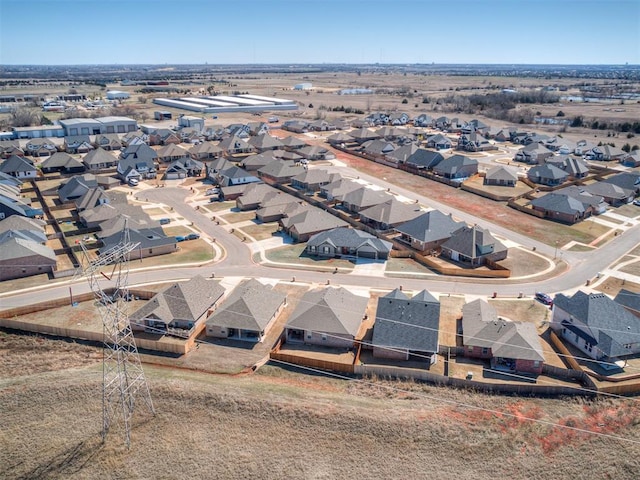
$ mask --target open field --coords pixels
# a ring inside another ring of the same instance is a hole
[[[32,337],[20,337],[0,333],[0,403],[3,413],[0,459],[0,476],[7,479],[30,478],[73,479],[128,478],[254,478],[329,479],[354,475],[360,478],[414,478],[456,476],[462,478],[492,479],[497,478],[525,479],[635,478],[639,464],[637,444],[553,426],[560,424],[640,441],[637,402],[612,399],[591,402],[581,399],[516,399],[440,388],[412,382],[390,382],[372,378],[359,382],[304,375],[268,365],[251,376],[213,375],[159,367],[144,367],[157,415],[152,418],[140,405],[134,418],[131,451],[124,448],[120,427],[115,424],[104,445],[100,443],[101,413],[99,352],[91,347]],[[550,423],[529,422],[528,418]],[[47,361],[33,362],[39,356]]]

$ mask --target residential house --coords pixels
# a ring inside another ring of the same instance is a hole
[[[93,145],[97,148],[102,148],[107,151],[114,150],[121,150],[122,146],[122,142],[119,137],[117,133],[110,133],[108,134],[102,134],[96,135]],[[131,135],[135,132],[130,132]]]
[[[343,196],[347,193],[358,189],[362,187],[362,185],[352,180],[341,177],[328,184],[324,185],[320,187],[320,195],[330,201]]]
[[[177,145],[173,144],[168,144],[160,148],[157,152],[157,156],[159,161],[165,163],[170,163],[179,160],[190,158],[189,153],[183,148]]]
[[[260,121],[257,122],[247,122],[247,126],[249,129],[249,134],[252,136],[259,136],[264,135],[269,133],[269,127],[267,123]]]
[[[24,151],[20,148],[19,140],[0,140],[0,158],[4,159],[8,158],[13,155],[21,156],[25,155]]]
[[[358,129],[350,131],[348,134],[353,140],[359,144],[362,144],[368,141],[377,139],[378,137],[377,133],[374,132],[365,127],[363,127]]]
[[[375,190],[365,187],[362,187],[348,192],[337,199],[341,201],[343,207],[347,212],[356,213],[389,200],[392,197],[387,193],[383,191]]]
[[[463,180],[472,176],[478,173],[478,161],[462,155],[454,155],[454,156],[446,158],[434,166],[432,170],[435,174],[451,180]]]
[[[436,134],[427,138],[426,145],[428,148],[432,148],[438,150],[448,149],[452,148],[452,144],[451,140],[447,137],[441,134]]]
[[[117,167],[118,159],[111,153],[101,148],[96,148],[85,155],[83,159],[83,163],[87,170],[91,171],[95,171]]]
[[[36,157],[44,156],[48,156],[56,152],[57,148],[55,144],[50,140],[46,138],[32,138],[26,143],[25,148],[25,154]]]
[[[161,227],[149,228],[143,229],[129,228],[129,234],[131,243],[136,244],[136,248],[130,253],[130,259],[135,260],[160,255],[172,253],[178,249],[175,237],[167,237]],[[98,250],[101,255],[118,246],[122,240],[122,233],[120,232],[107,237],[102,238],[103,247]]]
[[[123,146],[128,147],[137,144],[145,143],[146,144],[149,140],[148,134],[141,131],[130,131],[123,136],[121,140]],[[104,149],[108,150],[107,148]]]
[[[399,201],[393,197],[391,199],[360,211],[359,216],[360,222],[376,230],[385,231],[407,222],[415,218],[424,213],[417,204],[409,204]]]
[[[204,163],[189,157],[187,157],[171,161],[165,170],[164,175],[164,179],[180,179],[188,177],[200,177],[205,169]]]
[[[518,181],[518,177],[515,171],[508,167],[501,165],[493,167],[486,172],[483,183],[485,185],[500,186],[515,187]]]
[[[248,144],[254,147],[255,151],[260,153],[271,150],[275,150],[283,148],[282,142],[276,137],[274,137],[268,134],[264,134],[252,137],[248,140]]]
[[[260,179],[266,183],[275,184],[289,183],[292,178],[304,172],[305,170],[303,166],[297,165],[292,161],[286,161],[280,160],[278,161],[271,162],[257,170],[258,176]]]
[[[363,258],[367,258],[379,260],[386,260],[392,249],[392,243],[378,238],[363,231],[346,227],[342,227],[325,231],[314,235],[309,238],[305,251],[308,255],[332,258],[348,257]]]
[[[174,144],[176,145],[182,142],[180,135],[172,130],[164,128],[161,128],[150,131],[148,135],[148,143],[151,145],[167,145]]]
[[[120,152],[119,159],[128,161],[135,160],[135,163],[143,163],[147,165],[155,165],[158,161],[158,155],[156,151],[147,145],[142,143],[129,144],[125,149]]]
[[[247,124],[237,123],[235,124],[231,124],[226,126],[224,130],[225,130],[226,136],[237,137],[241,139],[247,139],[251,136],[250,133],[250,128]]]
[[[619,292],[614,299],[615,302],[621,305],[630,312],[636,316],[640,318],[640,293],[634,292],[623,288]],[[13,218],[20,218],[18,217],[10,217]],[[0,228],[2,224],[0,221]]]
[[[318,192],[322,186],[326,185],[339,178],[339,174],[331,174],[327,171],[322,169],[315,169],[311,170],[307,170],[291,179],[291,186],[308,193]]]
[[[385,125],[389,123],[389,114],[382,112],[375,112],[368,115],[364,120],[368,125],[372,126],[376,126]]]
[[[4,193],[0,195],[0,219],[7,218],[16,215],[32,218],[40,218],[43,214],[43,210],[40,208],[34,208],[31,204],[30,199],[22,198],[18,195],[12,195]]]
[[[296,119],[292,120],[288,120],[282,123],[282,129],[285,130],[296,133],[305,133],[309,131],[309,122],[303,120]]]
[[[404,162],[406,166],[419,170],[431,170],[445,158],[439,152],[422,148],[418,148],[414,153],[408,156]]]
[[[42,274],[52,274],[56,269],[56,256],[53,250],[39,242],[15,236],[6,236],[0,245],[0,281],[8,280]]]
[[[66,174],[70,174],[81,173],[85,171],[85,167],[83,163],[73,157],[65,152],[56,152],[40,164],[40,167],[43,173],[51,173],[58,172]]]
[[[276,161],[277,159],[274,155],[274,151],[268,151],[263,153],[252,155],[246,157],[239,163],[243,168],[248,171],[256,171],[272,162]]]
[[[219,142],[218,146],[222,151],[223,156],[245,156],[252,153],[256,150],[253,146],[243,139],[235,135],[225,138]]]
[[[381,159],[385,159],[387,155],[392,153],[396,149],[396,145],[392,143],[382,139],[375,139],[377,140],[372,140],[362,143],[359,149],[360,152],[369,157],[376,160]]]
[[[297,150],[296,153],[302,157],[312,161],[321,160],[330,160],[335,158],[335,155],[329,150],[321,146],[313,145],[308,145]]]
[[[567,223],[572,224],[596,214],[604,212],[606,208],[604,201],[602,197],[592,195],[578,188],[570,188],[548,193],[531,201],[530,203],[533,210],[543,213],[546,218]]]
[[[237,185],[260,182],[262,180],[256,176],[237,166],[231,166],[231,167],[221,171],[218,175],[218,185],[225,186]]]
[[[268,185],[263,183],[253,183],[246,186],[240,196],[236,200],[236,207],[241,211],[256,210],[265,201],[272,198],[283,198],[282,203],[286,203],[295,199],[295,198]]]
[[[396,165],[406,163],[407,159],[416,153],[420,148],[414,143],[409,143],[403,145],[396,148],[391,152],[385,155],[385,160],[388,162],[395,163]]]
[[[189,153],[191,157],[196,160],[203,161],[207,161],[216,159],[220,157],[222,153],[222,149],[216,145],[210,142],[206,141],[195,145],[189,149]]]
[[[554,153],[543,145],[537,142],[533,142],[524,147],[515,154],[514,160],[532,165],[543,164],[546,159],[554,155]]]
[[[37,178],[38,171],[32,162],[23,157],[14,155],[0,163],[0,172],[21,179]]]
[[[407,296],[402,290],[396,289],[391,292],[378,298],[372,341],[374,357],[388,359],[406,361],[410,360],[430,364],[436,363],[439,346],[438,340],[440,317],[440,302],[424,289],[412,297]]]
[[[551,164],[547,163],[542,165],[537,165],[529,169],[527,176],[530,181],[541,185],[552,186],[557,186],[567,181],[569,175],[567,172]]]
[[[321,209],[315,207],[311,207],[303,211],[298,211],[279,220],[280,227],[296,242],[306,242],[314,235],[321,232],[335,228],[348,226],[347,222],[340,219]]]
[[[223,157],[221,157],[216,159],[205,164],[206,168],[206,173],[207,179],[215,183],[218,181],[218,174],[222,171],[230,168],[236,164],[230,162]]]
[[[307,146],[307,143],[300,139],[291,135],[281,140],[281,143],[284,149],[288,151],[295,151],[303,147]]]
[[[281,195],[270,197],[261,202],[255,216],[256,220],[264,223],[271,222],[277,222],[286,217],[292,217],[306,210],[313,208],[307,203],[299,200],[280,191]]]
[[[614,174],[601,181],[605,183],[610,183],[625,189],[634,191],[636,195],[640,194],[640,171],[630,171]]]
[[[580,158],[564,155],[562,156],[555,156],[547,158],[545,162],[563,170],[572,178],[577,179],[586,177],[589,173],[589,168],[585,161]]]
[[[485,265],[489,261],[494,263],[507,258],[508,250],[506,246],[492,236],[489,231],[478,226],[465,226],[451,233],[451,237],[441,245],[443,256],[452,259],[453,261],[470,264],[473,267]]]
[[[262,342],[274,324],[281,311],[285,308],[287,301],[286,294],[275,291],[270,285],[265,285],[254,279],[248,279],[238,285],[219,308],[206,320],[206,336],[210,337],[237,340],[257,343]]]
[[[356,140],[352,136],[343,132],[339,132],[327,137],[327,140],[331,146],[344,146],[344,144],[349,144],[354,142]]]
[[[287,343],[302,343],[319,346],[350,349],[354,347],[355,340],[359,337],[362,322],[366,317],[368,298],[356,295],[343,288],[326,287],[322,289],[309,291],[302,298],[287,322],[285,329],[285,336]]]
[[[495,370],[540,375],[545,361],[544,354],[534,323],[513,321],[498,316],[495,308],[484,300],[478,299],[464,305],[462,309],[462,332],[464,351],[466,357],[490,360],[490,368]]]
[[[618,161],[623,158],[627,153],[619,148],[608,145],[601,145],[599,146],[594,146],[591,150],[586,152],[586,158],[589,160],[612,161]]]
[[[408,114],[404,112],[393,112],[388,115],[388,121],[387,119],[388,124],[396,126],[401,125],[405,125],[409,122],[410,118]]]
[[[465,133],[461,134],[458,140],[457,147],[458,150],[462,150],[470,152],[476,152],[481,151],[494,150],[498,148],[479,133],[474,131],[470,133]]]
[[[155,162],[150,157],[136,158],[132,155],[128,155],[126,159],[119,159],[116,171],[118,176],[122,181],[127,182],[132,179],[136,179],[138,180],[142,178],[149,179],[155,178],[157,173]]]
[[[92,145],[90,140],[89,135],[80,135],[76,136],[69,136],[65,137],[64,142],[64,148],[67,153],[72,154],[86,153],[94,149]]]
[[[122,218],[126,217],[136,222],[141,226],[145,228],[150,228],[159,227],[159,223],[155,223],[151,224],[147,221],[149,218],[140,205],[131,205],[121,201],[119,197],[112,198],[106,197],[107,201],[98,202],[93,206],[88,202],[84,202],[88,207],[78,212],[78,223],[87,228],[101,228],[104,222],[113,220],[115,218]],[[99,238],[108,238],[113,232],[109,227],[108,232],[101,232],[97,234]],[[124,227],[124,225],[116,231],[121,233]],[[132,223],[129,228],[133,229],[135,225]],[[138,221],[143,218],[146,221]],[[92,199],[95,197],[91,196],[88,198]],[[163,234],[162,229],[158,229]],[[101,200],[100,197],[95,200]]]
[[[96,177],[92,174],[85,174],[83,175],[77,175],[65,181],[60,184],[57,191],[59,199],[63,204],[82,196],[89,190],[98,186]]]
[[[600,366],[606,370],[619,368],[612,363],[640,354],[640,319],[622,305],[616,302],[603,293],[587,293],[579,291],[572,296],[557,294],[554,299],[552,319],[550,326],[563,340],[580,350],[580,352],[595,360],[601,360]]]
[[[47,238],[45,231],[46,222],[42,220],[15,215],[0,220],[0,244],[6,236],[6,234],[16,234],[21,238],[38,242],[36,243],[46,244]]]
[[[453,232],[466,225],[464,222],[458,222],[454,220],[451,215],[447,215],[437,210],[433,210],[422,214],[411,220],[396,227],[394,229],[402,235],[396,239],[408,244],[420,253],[425,254],[439,250],[441,245],[450,238]]]
[[[164,334],[179,331],[190,331],[206,320],[207,316],[216,306],[226,291],[219,282],[206,279],[198,274],[187,281],[176,283],[159,292],[141,307],[129,315],[132,331],[143,331],[154,334]]]
[[[91,209],[106,203],[113,205],[127,205],[127,196],[125,192],[111,191],[105,191],[102,187],[98,186],[89,189],[81,196],[75,199],[74,202],[77,212],[81,212],[86,210]]]
[[[584,190],[592,195],[602,197],[605,202],[615,207],[632,202],[635,196],[635,191],[631,189],[627,189],[611,183],[605,182],[596,182],[585,186],[584,185]]]
[[[632,168],[640,166],[640,150],[636,150],[625,155],[620,159],[620,163],[624,166],[630,167]]]
[[[422,114],[418,115],[413,121],[413,125],[416,127],[429,128],[433,126],[434,124],[434,118],[427,114]]]

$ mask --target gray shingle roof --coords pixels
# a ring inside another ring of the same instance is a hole
[[[274,291],[271,286],[263,284],[254,279],[250,279],[243,282],[234,289],[222,306],[215,311],[207,320],[207,326],[216,326],[261,332],[265,329],[273,316],[286,299],[286,294]]]
[[[504,245],[493,237],[489,231],[478,226],[465,226],[452,233],[451,238],[442,244],[442,247],[461,254],[471,259],[507,250]]]
[[[640,312],[640,293],[636,293],[625,289],[622,289],[617,295],[614,300],[617,303],[637,312]]]
[[[352,205],[358,208],[367,208],[384,202],[390,199],[390,195],[382,191],[374,190],[364,187],[348,192],[338,199],[345,203]]]
[[[0,263],[9,260],[14,260],[27,257],[38,256],[46,260],[47,264],[55,265],[56,261],[56,256],[53,249],[35,241],[28,240],[23,238],[11,237],[7,237],[0,247]]]
[[[305,294],[287,322],[287,328],[341,335],[349,335],[355,337],[357,334],[365,314],[368,302],[368,298],[358,296],[341,287],[337,288],[331,287],[312,291]]]
[[[359,212],[361,218],[367,219],[392,226],[401,224],[417,217],[423,213],[419,206],[415,204],[410,204],[404,203],[392,198],[392,199]]]
[[[419,241],[427,243],[444,239],[450,237],[453,232],[465,225],[465,222],[456,222],[450,215],[446,215],[438,210],[435,210],[425,213],[395,228],[395,230]]]
[[[438,338],[440,311],[440,302],[425,290],[411,298],[397,289],[378,299],[377,310],[372,342],[375,347],[384,347],[434,353],[438,351]]]
[[[283,218],[281,222],[284,228],[289,229],[295,228],[299,235],[310,234],[334,228],[349,226],[346,222],[316,207],[309,207],[308,209],[298,213],[296,213],[289,217]]]
[[[7,159],[4,162],[0,163],[0,172],[7,173],[28,172],[37,171],[36,167],[30,162],[24,158],[16,155],[12,155]]]
[[[463,345],[468,346],[473,346],[491,349],[493,357],[540,361],[544,362],[544,355],[536,329],[534,324],[526,322],[513,322],[498,317],[495,308],[483,300],[478,299],[463,306],[463,317],[462,321],[463,333]]]
[[[570,329],[583,338],[599,348],[607,357],[612,358],[628,355],[632,352],[624,347],[625,344],[640,344],[640,319],[604,294],[598,293],[588,294],[578,290],[571,298],[560,293],[554,297],[554,309],[558,308],[566,312],[587,327],[586,333],[581,329],[574,327],[569,323],[562,322],[563,326]]]
[[[203,276],[197,275],[188,281],[174,284],[156,295],[140,308],[129,316],[131,322],[142,322],[146,318],[153,318],[164,322],[168,324],[174,320],[192,321],[194,322],[207,312],[207,309],[214,305],[224,293],[225,289],[216,281],[206,280]]]
[[[378,238],[366,232],[346,227],[342,227],[325,231],[312,236],[307,242],[307,246],[319,246],[327,242],[335,247],[342,247],[358,249],[366,245],[369,246],[379,252],[383,252],[388,255],[392,248],[392,243]]]
[[[517,181],[518,178],[516,173],[511,169],[503,165],[499,165],[490,169],[486,173],[486,179],[495,180],[513,181]]]

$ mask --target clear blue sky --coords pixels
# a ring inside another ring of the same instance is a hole
[[[53,64],[266,63],[432,63],[567,64],[640,64],[640,0],[452,0],[448,1],[422,0],[170,0],[0,0],[0,64]]]

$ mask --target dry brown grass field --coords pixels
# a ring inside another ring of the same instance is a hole
[[[639,407],[636,400],[604,399],[592,402],[580,398],[542,399],[499,397],[408,382],[394,382],[376,378],[350,381],[302,374],[268,365],[252,375],[215,375],[145,366],[157,415],[153,417],[140,407],[134,418],[131,450],[125,448],[119,425],[114,426],[105,443],[101,444],[101,373],[99,349],[48,339],[0,333],[0,408],[3,417],[0,432],[0,477],[8,479],[192,478],[197,479],[263,479],[404,478],[446,477],[486,479],[525,479],[638,478],[640,444],[613,438],[618,436],[640,443]],[[597,431],[608,436],[583,433],[580,429]],[[575,427],[573,431],[556,425]]]

